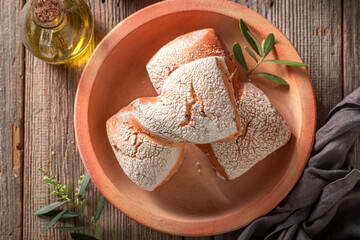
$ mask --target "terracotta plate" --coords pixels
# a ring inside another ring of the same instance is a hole
[[[139,188],[126,177],[116,160],[106,135],[105,123],[108,118],[135,99],[139,97],[156,95],[145,70],[146,63],[162,46],[177,36],[195,30],[211,27],[220,35],[230,50],[235,41],[245,44],[238,27],[238,19],[242,17],[256,37],[263,38],[271,32],[276,36],[275,50],[268,57],[297,61],[302,61],[296,50],[286,37],[274,26],[260,15],[242,6],[222,0],[190,0],[186,1],[170,0],[150,6],[132,15],[115,27],[98,46],[85,68],[78,87],[75,108],[75,123],[77,142],[84,164],[94,182],[101,192],[111,203],[128,216],[145,225],[163,232],[180,235],[194,236],[220,234],[245,226],[255,219],[267,213],[279,203],[293,187],[304,169],[312,147],[315,129],[315,104],[313,90],[306,68],[294,68],[267,63],[263,64],[258,70],[278,74],[289,82],[289,86],[280,86],[265,80],[254,78],[253,82],[266,93],[288,124],[293,134],[289,143],[261,162],[243,176],[233,181],[224,181],[217,177],[205,155],[194,145],[188,144],[183,162],[177,173],[166,183],[153,192],[147,192]],[[197,162],[201,162],[202,174],[198,174]]]

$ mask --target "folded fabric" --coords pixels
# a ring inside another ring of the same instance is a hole
[[[309,162],[297,184],[283,201],[268,214],[254,221],[246,227],[239,237],[239,240],[248,239],[347,239],[360,239],[360,171],[353,168],[349,165],[353,155],[353,145],[360,131],[360,87],[338,104],[335,108],[331,110],[326,123],[316,134],[315,143]]]

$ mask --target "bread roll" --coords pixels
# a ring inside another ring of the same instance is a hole
[[[193,61],[211,56],[216,56],[223,57],[228,68],[230,75],[235,77],[237,70],[233,60],[222,41],[212,28],[205,29],[194,31],[183,35],[176,38],[162,47],[151,59],[148,63],[146,67],[148,74],[153,85],[158,94],[160,94],[165,81],[170,75],[174,71],[181,66]]]
[[[143,130],[143,128],[134,117],[131,107],[128,107],[123,109],[109,119],[106,124],[108,137],[113,150],[118,161],[124,172],[132,181],[145,190],[152,191],[163,183],[175,173],[182,160],[184,151],[185,144],[165,141],[155,136],[151,136]]]
[[[221,40],[212,29],[204,29],[186,34],[177,38],[170,42],[158,51],[149,62],[146,67],[151,80],[156,90],[160,95],[156,97],[139,98],[107,120],[107,132],[110,143],[118,161],[127,176],[136,184],[145,190],[152,191],[165,182],[175,173],[180,164],[184,154],[185,142],[195,143],[210,156],[210,160],[214,167],[222,178],[229,180],[235,179],[243,174],[264,158],[287,143],[291,137],[291,133],[282,117],[278,113],[265,94],[251,83],[240,85],[237,76],[237,68]]]
[[[152,191],[172,176],[176,171],[183,156],[185,142],[207,143],[236,136],[240,129],[240,122],[237,114],[234,94],[226,65],[222,57],[209,57],[183,65],[172,73],[166,81],[160,96],[147,98],[139,98],[107,120],[107,132],[110,143],[117,159],[124,172],[132,181],[145,190]]]
[[[227,67],[223,58],[217,57],[207,57],[184,65],[175,70],[166,80],[161,93],[158,97],[144,98],[138,99],[131,103],[137,114],[136,116],[140,124],[144,126],[148,131],[156,135],[169,140],[179,142],[208,143],[216,141],[229,139],[236,135],[240,130],[240,121],[236,109],[235,99],[229,73]]]
[[[291,137],[291,133],[285,121],[276,110],[264,92],[251,83],[245,83],[239,93],[238,106],[238,112],[240,116],[243,134],[228,141],[222,141],[200,146],[203,151],[207,152],[213,165],[221,176],[228,180],[234,179],[245,173],[257,163],[287,143]]]

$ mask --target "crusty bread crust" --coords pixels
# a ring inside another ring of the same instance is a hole
[[[129,108],[125,108],[107,120],[107,132],[110,143],[117,159],[124,172],[132,181],[145,190],[152,191],[166,181],[169,177],[177,171],[183,157],[185,145],[184,143],[178,143],[162,140],[158,137],[154,139],[142,131],[143,127],[141,127],[134,117],[133,112]]]
[[[291,137],[291,133],[283,119],[262,91],[251,83],[241,83],[238,78],[236,65],[230,55],[222,41],[213,29],[204,29],[180,36],[167,44],[156,53],[146,66],[151,81],[159,96],[155,97],[139,98],[107,120],[107,131],[110,142],[117,159],[125,173],[132,181],[145,190],[152,191],[163,184],[174,175],[181,163],[184,154],[185,142],[196,143],[208,155],[211,162],[220,177],[226,180],[232,180],[242,175],[267,156],[286,144]]]
[[[223,57],[226,65],[231,76],[233,76],[236,80],[237,70],[236,65],[233,60],[221,39],[212,28],[203,29],[195,31],[179,36],[162,47],[150,60],[146,66],[150,80],[158,94],[160,94],[165,81],[170,75],[174,71],[181,66],[196,60],[212,56]]]
[[[114,152],[126,175],[141,188],[152,191],[165,182],[176,172],[182,160],[185,142],[200,143],[208,143],[231,138],[239,132],[240,123],[236,108],[236,104],[229,73],[223,57],[208,57],[183,65],[173,72],[166,81],[160,96],[147,98],[139,98],[116,114],[107,121],[107,133]]]
[[[151,98],[140,98],[130,104],[136,109],[138,121],[151,133],[176,142],[208,143],[216,141],[230,139],[240,131],[240,121],[237,113],[235,99],[229,73],[223,58],[213,56],[191,62],[180,67],[173,72],[167,79],[164,84],[161,95]]]
[[[284,145],[290,140],[291,132],[284,120],[271,103],[269,99],[264,92],[251,83],[245,83],[241,89],[242,93],[238,93],[238,111],[240,116],[243,132],[243,134],[228,141],[220,141],[201,147],[204,151],[208,153],[215,169],[224,177],[228,180],[234,179],[240,176],[249,170],[257,163]]]

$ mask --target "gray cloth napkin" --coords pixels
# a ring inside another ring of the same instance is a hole
[[[330,112],[326,124],[316,133],[315,144],[307,166],[297,184],[283,201],[269,213],[248,225],[240,235],[239,240],[250,239],[360,239],[360,171],[349,166],[353,153],[353,144],[360,131],[360,87],[344,99]]]

